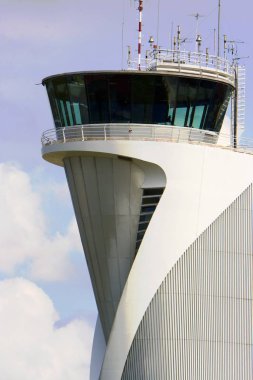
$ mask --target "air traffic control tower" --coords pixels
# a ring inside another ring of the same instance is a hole
[[[54,129],[44,132],[42,138],[42,155],[45,160],[64,167],[71,195],[99,313],[94,340],[91,367],[91,380],[252,380],[253,314],[252,186],[253,180],[253,150],[237,136],[238,124],[225,134],[222,125],[229,101],[237,91],[238,69],[223,59],[204,54],[154,49],[152,58],[146,63],[145,70],[82,72],[57,75],[42,80],[47,90],[55,125]],[[238,108],[234,113],[234,120],[238,119]]]

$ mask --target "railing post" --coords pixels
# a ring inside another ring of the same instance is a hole
[[[65,126],[63,129],[63,141],[65,144],[66,140],[65,131]]]
[[[104,125],[104,140],[106,141],[107,140],[106,129],[106,125]]]
[[[81,127],[82,141],[84,141],[84,137],[83,124]]]

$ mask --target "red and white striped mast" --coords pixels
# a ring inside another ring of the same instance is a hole
[[[140,72],[141,68],[141,55],[142,37],[142,18],[143,4],[143,0],[139,0],[139,5],[138,9],[139,13],[139,20],[138,37],[138,69]]]

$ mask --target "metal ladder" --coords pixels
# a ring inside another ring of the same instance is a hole
[[[239,136],[241,135],[244,130],[245,126],[245,104],[246,90],[245,92],[246,84],[246,71],[245,66],[238,66],[238,72],[237,70],[238,80],[238,90],[237,88],[238,93],[237,114],[238,135]]]

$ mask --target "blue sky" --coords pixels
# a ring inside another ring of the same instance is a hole
[[[122,65],[122,45],[124,68],[126,60],[127,45],[132,45],[133,55],[137,48],[137,3],[133,0],[71,0],[0,0],[1,65],[0,98],[1,109],[0,174],[1,223],[0,240],[0,322],[1,336],[0,353],[5,359],[5,364],[0,364],[0,372],[5,378],[18,379],[88,379],[89,355],[96,312],[96,308],[75,222],[70,199],[63,170],[42,160],[40,140],[42,132],[54,127],[45,89],[40,84],[43,77],[58,73],[83,70],[119,69]],[[218,1],[182,0],[175,2],[164,0],[144,0],[143,29],[143,43],[146,47],[149,36],[159,37],[159,45],[170,47],[171,33],[180,24],[183,36],[194,40],[196,25],[193,15],[197,12],[204,16],[199,20],[199,28],[203,41],[203,49],[208,46],[211,54],[213,47],[213,29],[217,27],[217,17]],[[229,40],[244,41],[238,45],[240,57],[251,57],[240,61],[247,66],[247,91],[246,136],[252,136],[253,113],[251,109],[253,74],[250,70],[253,53],[250,1],[232,2],[228,0],[221,0],[221,35],[227,34]],[[37,339],[41,339],[41,351],[35,348]],[[9,364],[14,361],[22,362],[16,369]],[[194,49],[194,42],[185,45],[185,49]],[[67,350],[71,350],[71,359],[65,360]],[[160,6],[158,27],[158,2]],[[38,356],[33,361],[33,351]],[[14,322],[18,314],[20,322]],[[44,339],[40,334],[40,328],[44,333]],[[51,354],[42,356],[45,350]],[[64,342],[65,350],[61,346],[60,341]],[[10,342],[17,348],[13,351]],[[38,362],[41,356],[44,365]]]

